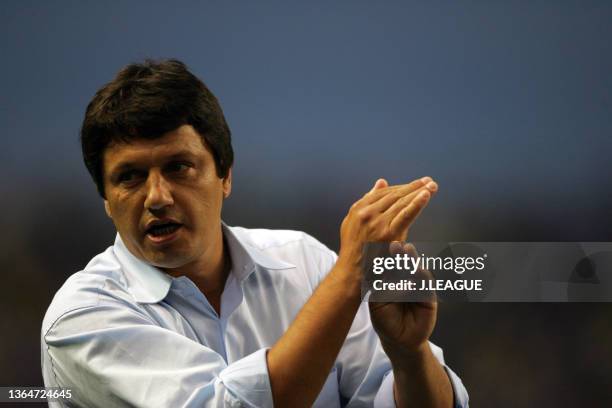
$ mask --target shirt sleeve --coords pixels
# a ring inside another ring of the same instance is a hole
[[[273,405],[266,358],[267,349],[261,349],[229,365],[214,351],[185,337],[157,325],[139,311],[123,305],[105,305],[87,307],[68,312],[59,318],[43,336],[51,374],[45,377],[45,384],[70,388],[74,396],[67,406],[108,407],[265,407]]]

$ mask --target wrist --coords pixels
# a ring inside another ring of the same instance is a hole
[[[350,258],[339,255],[338,259],[334,267],[330,272],[328,276],[329,279],[343,287],[345,292],[354,294],[360,297],[361,291],[362,276],[361,265],[357,264]]]
[[[381,344],[392,364],[394,371],[398,370],[405,371],[403,370],[412,371],[425,364],[432,353],[428,341],[426,341],[414,347],[408,347],[401,345],[393,344],[393,345],[382,343]]]
[[[361,269],[362,265],[363,257],[363,245],[359,245],[353,243],[349,244],[341,245],[338,255],[338,261],[348,267],[353,269],[357,268]]]

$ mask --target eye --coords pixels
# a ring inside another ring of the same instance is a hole
[[[166,168],[167,171],[173,173],[177,173],[179,174],[187,172],[193,166],[191,163],[185,162],[170,162]]]
[[[119,174],[118,178],[117,176],[117,181],[120,183],[131,183],[136,181],[144,177],[144,175],[142,171],[131,169],[132,170],[127,170]]]

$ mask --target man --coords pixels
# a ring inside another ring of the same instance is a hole
[[[83,270],[71,276],[56,295],[45,316],[42,329],[42,363],[45,385],[70,388],[73,396],[67,406],[137,406],[148,407],[219,406],[269,407],[400,406],[442,407],[467,406],[467,394],[459,378],[443,364],[442,351],[428,341],[436,319],[436,303],[387,304],[360,302],[362,248],[366,242],[404,240],[410,225],[438,188],[428,176],[400,186],[390,186],[382,179],[350,209],[340,228],[341,246],[338,256],[307,234],[293,231],[250,230],[226,226],[221,220],[222,201],[231,194],[233,156],[228,128],[215,96],[179,61],[170,60],[129,65],[95,95],[88,107],[81,133],[84,160],[118,232],[115,244],[96,257]]]

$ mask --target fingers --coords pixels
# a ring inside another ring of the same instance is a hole
[[[407,195],[403,196],[391,203],[388,207],[384,209],[386,215],[389,219],[393,219],[396,215],[418,196],[427,192],[429,192],[431,197],[438,189],[438,185],[433,180],[425,186]],[[373,205],[377,206],[383,200],[379,200],[380,201]]]
[[[419,255],[417,250],[413,243],[396,241],[389,244],[389,252],[393,257],[397,254],[406,254],[412,258],[418,259]],[[425,269],[421,264],[414,272],[410,279],[415,282],[417,282],[417,287],[421,287],[421,281],[429,281],[435,278],[431,270]],[[420,304],[426,307],[431,307],[437,300],[437,298],[435,290],[420,291],[418,299]]]
[[[401,254],[406,254],[411,257],[418,257],[418,253],[415,246],[412,243],[399,241],[394,241],[389,244],[389,253],[393,256],[398,254],[403,255]]]
[[[432,195],[436,193],[438,189],[437,183],[433,181],[429,181],[427,184],[413,191],[406,193],[405,190],[397,190],[391,193],[372,204],[378,212],[384,212],[389,211],[389,214],[392,218],[399,210],[403,208],[414,199],[417,195],[423,191],[428,191]]]
[[[394,241],[390,243],[389,248],[389,253],[393,256],[404,253],[404,243],[400,241]]]
[[[370,193],[376,191],[376,190],[380,190],[384,188],[388,187],[388,182],[383,178],[381,178],[376,181],[373,187],[370,191]]]
[[[361,201],[363,205],[371,216],[383,216],[381,220],[388,228],[394,239],[404,240],[407,234],[407,229],[428,203],[431,197],[438,189],[438,184],[429,177],[423,177],[408,184],[404,185],[389,187],[387,182],[383,179],[377,180],[374,186]],[[370,201],[367,204],[363,201]]]
[[[416,195],[417,196],[404,206],[394,208],[392,213],[390,213],[388,217],[392,217],[389,226],[390,230],[404,241],[408,228],[428,203],[431,197],[429,190],[422,190]]]
[[[386,180],[382,179],[377,180],[373,189],[371,190],[362,198],[363,204],[370,205],[394,193],[397,198],[401,196],[407,195],[421,187],[425,186],[428,182],[432,181],[431,177],[423,177],[423,178],[415,180],[407,184],[388,187]]]
[[[407,242],[395,241],[389,245],[389,253],[393,256],[397,254],[403,255],[401,254],[406,254],[411,257],[418,257],[418,253],[415,246],[411,243]]]
[[[418,215],[432,196],[437,190],[437,184],[429,177],[424,177],[408,184],[399,186],[389,186],[385,179],[378,179],[374,184],[369,192],[365,194],[363,198],[354,203],[351,207],[341,226],[341,245],[344,249],[345,243],[350,242],[355,243],[352,249],[356,253],[360,251],[360,245],[368,241],[383,241],[404,240],[406,236],[408,227]]]
[[[398,254],[402,255],[405,254],[412,258],[418,259],[420,257],[416,248],[412,243],[408,242],[394,241],[389,246],[389,253],[393,256]],[[421,279],[432,279],[433,275],[430,271],[426,269],[421,265],[416,270],[413,277]]]

